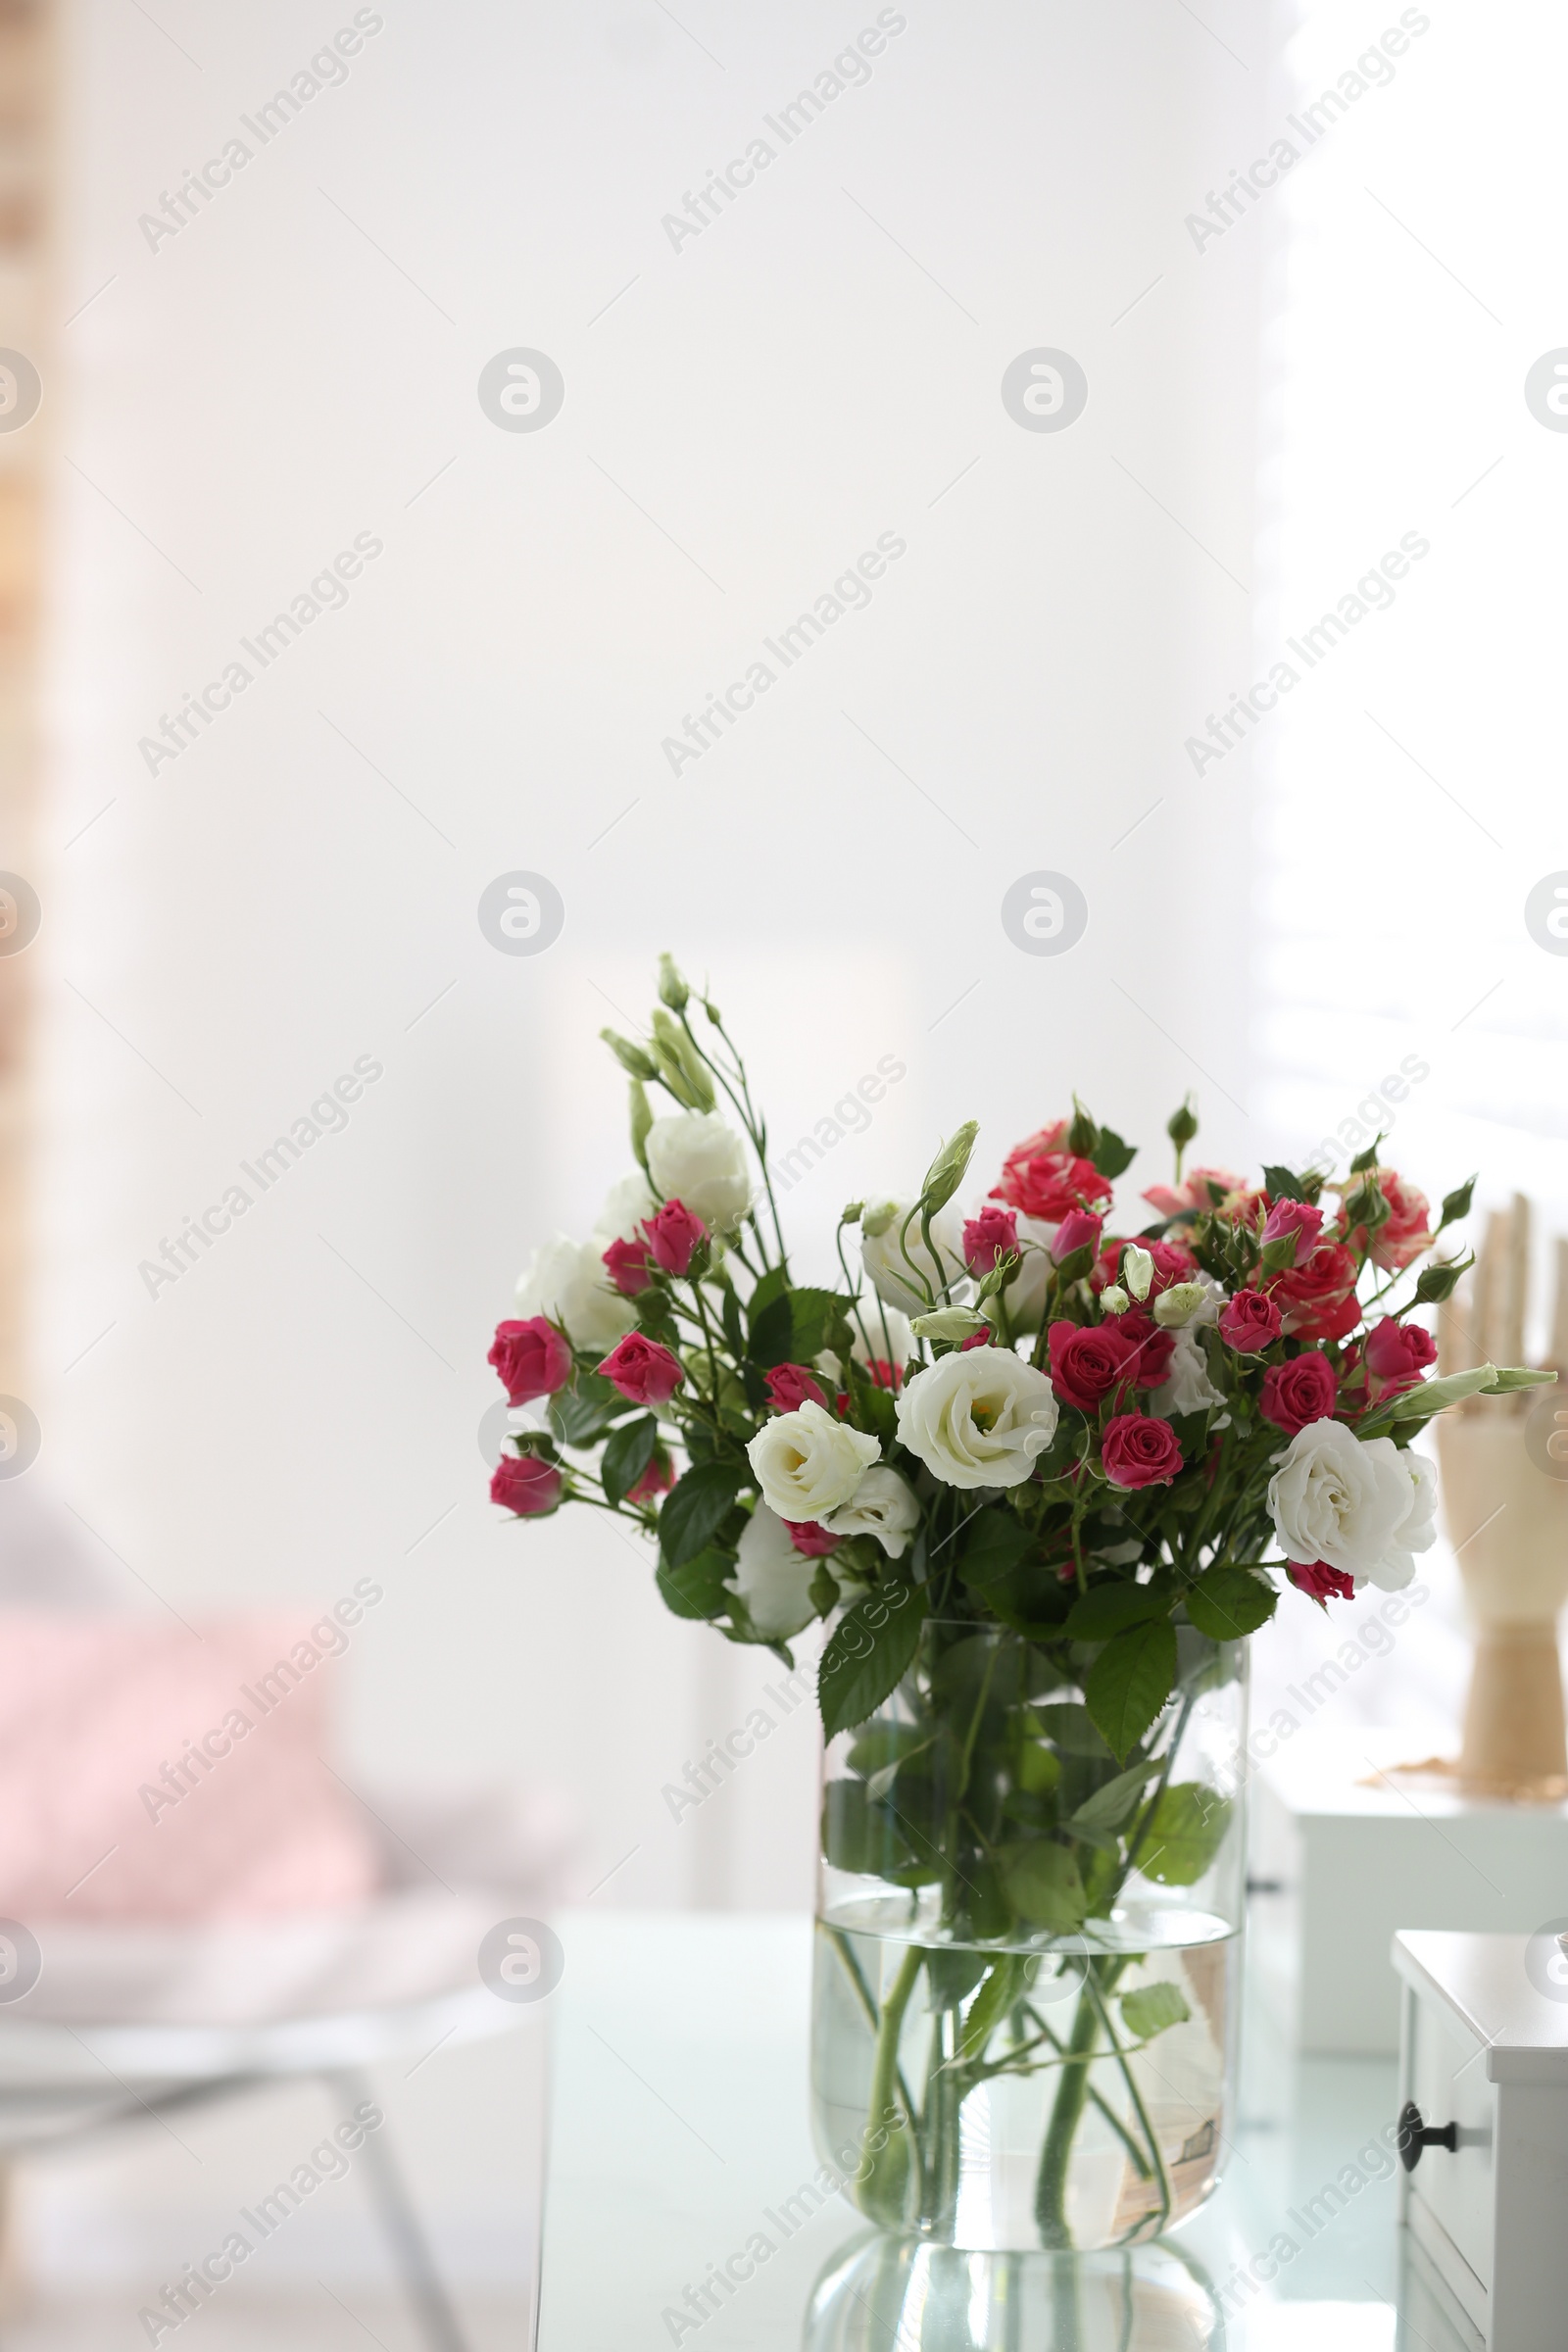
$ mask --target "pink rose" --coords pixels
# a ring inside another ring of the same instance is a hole
[[[968,1351],[976,1348],[991,1345],[995,1337],[994,1331],[988,1330],[974,1332],[960,1344],[959,1352]]]
[[[1436,1361],[1437,1348],[1433,1336],[1421,1326],[1385,1317],[1372,1326],[1364,1346],[1364,1360],[1380,1395],[1395,1394],[1417,1385],[1424,1371]]]
[[[708,1238],[708,1227],[676,1198],[663,1202],[654,1217],[643,1224],[642,1231],[647,1235],[649,1250],[657,1263],[664,1270],[677,1276],[686,1275],[697,1245]]]
[[[826,1393],[815,1379],[803,1367],[793,1364],[784,1364],[767,1372],[764,1377],[771,1403],[781,1412],[791,1412],[808,1400],[812,1400],[826,1408],[827,1402]]]
[[[623,1336],[612,1352],[596,1366],[599,1373],[610,1380],[623,1396],[635,1403],[658,1406],[665,1403],[686,1376],[679,1360],[667,1348],[638,1331]]]
[[[673,1470],[668,1457],[660,1447],[656,1449],[647,1467],[636,1482],[627,1492],[625,1499],[633,1503],[649,1501],[671,1488],[673,1484]]]
[[[965,1222],[962,1231],[962,1250],[969,1271],[977,1280],[994,1270],[1001,1255],[1017,1251],[1016,1216],[1013,1212],[988,1203],[981,1206],[975,1217]]]
[[[1280,1310],[1272,1298],[1256,1291],[1244,1289],[1233,1296],[1219,1315],[1217,1326],[1221,1338],[1241,1355],[1260,1353],[1280,1336],[1282,1327]]]
[[[1130,1306],[1109,1325],[1126,1348],[1136,1386],[1143,1391],[1162,1384],[1175,1348],[1175,1334],[1156,1325],[1150,1314],[1142,1307]]]
[[[1323,1211],[1308,1203],[1283,1198],[1272,1204],[1268,1212],[1260,1239],[1263,1246],[1290,1236],[1295,1236],[1296,1248],[1293,1263],[1298,1266],[1303,1263],[1317,1244],[1323,1221]]]
[[[503,1455],[491,1478],[490,1498],[519,1517],[542,1515],[554,1511],[561,1499],[564,1480],[559,1467],[534,1454]]]
[[[516,1406],[556,1393],[569,1380],[572,1370],[572,1353],[563,1334],[542,1315],[519,1321],[505,1321],[498,1325],[487,1360],[497,1371],[507,1391],[509,1403]]]
[[[653,1278],[650,1268],[649,1253],[645,1244],[617,1238],[602,1253],[612,1287],[624,1297],[636,1297],[649,1288]]]
[[[1130,1377],[1128,1359],[1131,1351],[1114,1324],[1081,1327],[1062,1319],[1051,1324],[1049,1336],[1050,1378],[1058,1397],[1081,1410],[1093,1413],[1113,1389],[1126,1385]]]
[[[1303,1263],[1269,1281],[1269,1294],[1281,1309],[1283,1332],[1308,1340],[1336,1340],[1344,1338],[1360,1321],[1361,1307],[1354,1289],[1358,1268],[1352,1251],[1342,1243],[1320,1243]]]
[[[817,1522],[795,1523],[784,1522],[796,1551],[808,1557],[821,1557],[835,1550],[844,1538]]]
[[[1425,1198],[1415,1187],[1406,1185],[1394,1170],[1378,1170],[1379,1186],[1391,1215],[1374,1237],[1371,1253],[1373,1263],[1387,1272],[1400,1271],[1431,1247],[1435,1237],[1430,1228],[1430,1207]]]
[[[1050,1248],[1053,1259],[1058,1263],[1077,1250],[1086,1247],[1095,1251],[1100,1248],[1102,1219],[1089,1210],[1074,1208],[1061,1220]]]
[[[1353,1598],[1354,1585],[1350,1576],[1322,1562],[1306,1564],[1287,1561],[1286,1566],[1289,1582],[1324,1606],[1330,1597]]]
[[[1245,1179],[1222,1168],[1199,1166],[1192,1169],[1183,1183],[1175,1188],[1158,1185],[1148,1188],[1142,1196],[1162,1217],[1171,1217],[1188,1210],[1207,1211],[1219,1205],[1213,1197],[1216,1190],[1222,1199],[1245,1190]]]
[[[1182,1467],[1181,1447],[1170,1422],[1154,1417],[1130,1412],[1114,1417],[1106,1426],[1102,1442],[1102,1464],[1111,1485],[1133,1491],[1157,1483],[1169,1484]]]
[[[1001,1182],[991,1195],[1030,1216],[1054,1224],[1076,1207],[1103,1207],[1111,1199],[1112,1185],[1087,1160],[1064,1149],[1068,1122],[1059,1121],[1025,1140],[1006,1154]]]
[[[1284,1364],[1270,1367],[1264,1375],[1259,1408],[1263,1417],[1292,1438],[1311,1422],[1332,1416],[1338,1397],[1338,1384],[1332,1368],[1322,1353],[1309,1349]]]

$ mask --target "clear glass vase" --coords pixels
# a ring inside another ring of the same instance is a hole
[[[1081,1679],[1096,1651],[971,1624],[929,1622],[899,1689],[868,1721],[825,1750],[812,2049],[812,2121],[819,2151],[860,2212],[881,2228],[974,2251],[1087,2251],[1135,2245],[1187,2219],[1217,2183],[1235,2049],[1245,1844],[1242,1804],[1247,1651],[1178,1624],[1178,1676],[1172,1695],[1149,1731],[1120,1757],[1105,1744],[1085,1704]]]

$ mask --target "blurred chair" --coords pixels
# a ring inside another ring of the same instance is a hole
[[[564,1810],[549,1796],[492,1788],[443,1791],[372,1789],[359,1798],[371,1843],[373,1894],[347,1908],[217,1921],[39,1919],[41,1974],[0,2013],[0,2165],[92,2132],[297,2078],[315,2077],[357,2103],[369,2095],[364,2069],[509,2031],[528,2016],[478,1979],[478,1944],[501,1921],[546,1908],[575,1839]],[[68,1516],[17,1483],[0,1489],[0,1607],[102,1609],[122,1599]],[[429,2352],[464,2352],[464,2335],[384,2124],[364,2141],[366,2175],[400,2280]],[[0,1986],[32,1970],[27,1929],[0,1920]]]

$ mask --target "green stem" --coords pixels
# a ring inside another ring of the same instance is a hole
[[[1086,1980],[1086,1989],[1093,1999],[1130,2095],[1154,2165],[1160,2199],[1156,2232],[1169,2219],[1172,2207],[1172,2192],[1167,2169],[1127,2056],[1117,2036],[1108,2009],[1093,1978]],[[1144,2225],[1140,2222],[1133,2225],[1134,2230],[1141,2230]]]
[[[869,2169],[859,2194],[862,2210],[885,2227],[898,2228],[906,2221],[909,2173],[915,2154],[912,2115],[907,2122],[900,2122],[893,2089],[899,2078],[899,2045],[906,2011],[926,1956],[921,1946],[910,1944],[884,2000],[876,2035],[864,2150]],[[876,2135],[882,2134],[882,2146],[874,2146]]]
[[[1066,2218],[1065,2201],[1069,2157],[1089,2091],[1089,2073],[1100,2032],[1100,2016],[1087,1995],[1087,1984],[1080,1995],[1041,2157],[1036,2185],[1035,2212],[1042,2244],[1051,2249],[1070,2251],[1072,2240]]]
[[[827,1929],[827,1933],[853,1984],[872,2034],[876,2034],[880,2020],[875,2000],[846,1934],[840,1929]],[[898,2087],[912,2129],[917,2119],[917,2110],[901,2066],[897,2073]]]

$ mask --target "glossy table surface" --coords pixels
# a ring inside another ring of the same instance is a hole
[[[1113,2257],[1067,2311],[1037,2277],[1014,2281],[1005,2322],[986,2317],[985,2293],[966,2279],[891,2304],[864,2225],[841,2198],[801,2196],[816,2169],[805,2105],[811,1925],[805,1918],[577,1912],[560,1920],[566,1969],[553,1999],[554,2050],[539,2343],[542,2352],[630,2352],[678,2342],[716,2352],[827,2352],[861,2343],[895,2352],[964,2352],[990,2342],[1014,2352],[1458,2352],[1441,2318],[1407,2304],[1402,2335],[1396,2323],[1394,2164],[1385,2135],[1396,2110],[1396,2067],[1378,2059],[1293,2061],[1256,1999],[1245,2013],[1240,2096],[1223,2186],[1173,2242],[1186,2269],[1154,2250],[1129,2277]],[[686,2292],[733,2258],[745,2280],[699,2318]],[[1187,2276],[1233,2287],[1220,2313]],[[1237,2264],[1277,2275],[1237,2284]],[[764,2260],[744,2251],[760,2235],[772,2246]]]

